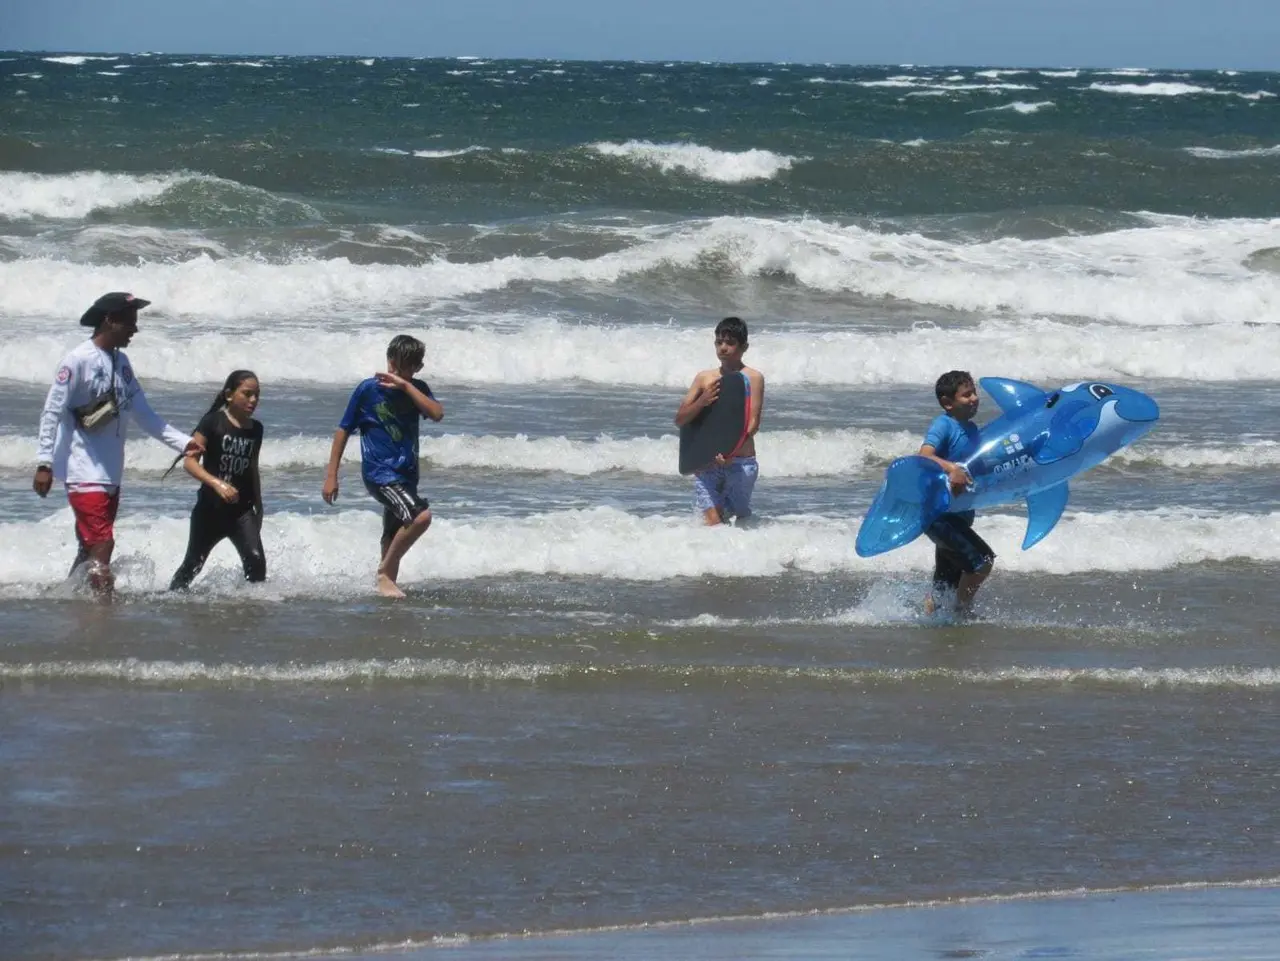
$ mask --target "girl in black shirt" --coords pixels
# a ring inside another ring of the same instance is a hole
[[[233,370],[209,410],[200,421],[193,436],[204,446],[204,454],[183,457],[183,468],[202,483],[191,516],[190,536],[185,557],[172,579],[170,590],[186,590],[201,570],[210,552],[223,538],[229,538],[239,552],[246,580],[255,583],[266,579],[266,564],[260,536],[262,505],[258,462],[264,426],[252,416],[259,402],[260,386],[255,374],[247,370]]]

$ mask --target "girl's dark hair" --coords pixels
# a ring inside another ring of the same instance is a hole
[[[241,384],[250,379],[258,380],[257,376],[253,371],[245,369],[238,369],[231,372],[209,408],[200,419],[202,421],[206,416],[215,413],[227,404],[227,395],[238,389]],[[180,454],[162,476],[162,480],[168,476],[181,461],[185,455]]]

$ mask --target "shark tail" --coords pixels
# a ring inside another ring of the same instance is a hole
[[[936,518],[947,511],[951,503],[951,493],[947,476],[935,462],[921,456],[914,455],[897,459],[889,466],[883,483],[865,516],[857,537],[855,548],[858,556],[869,557],[906,545],[922,534]]]

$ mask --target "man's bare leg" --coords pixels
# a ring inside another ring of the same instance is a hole
[[[79,567],[90,559],[88,548],[81,543],[78,548],[78,551],[68,572],[68,577],[73,576]]]
[[[112,599],[114,588],[114,576],[109,565],[114,547],[114,539],[80,548],[86,553],[89,564],[88,571],[88,585],[100,601],[108,602]]]

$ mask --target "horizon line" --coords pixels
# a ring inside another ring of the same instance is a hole
[[[332,59],[423,60],[583,63],[675,64],[709,66],[762,66],[847,67],[869,69],[929,69],[978,68],[1031,71],[1043,70],[1142,71],[1168,73],[1180,71],[1254,73],[1274,73],[1280,70],[1256,67],[1210,66],[1160,66],[1125,64],[1052,63],[1036,64],[1006,62],[972,63],[941,61],[936,62],[844,61],[821,60],[693,59],[678,57],[602,57],[527,55],[433,54],[317,53],[179,51],[148,50],[144,51],[11,48],[0,50],[0,54],[19,54],[35,56],[188,57],[255,57]]]

